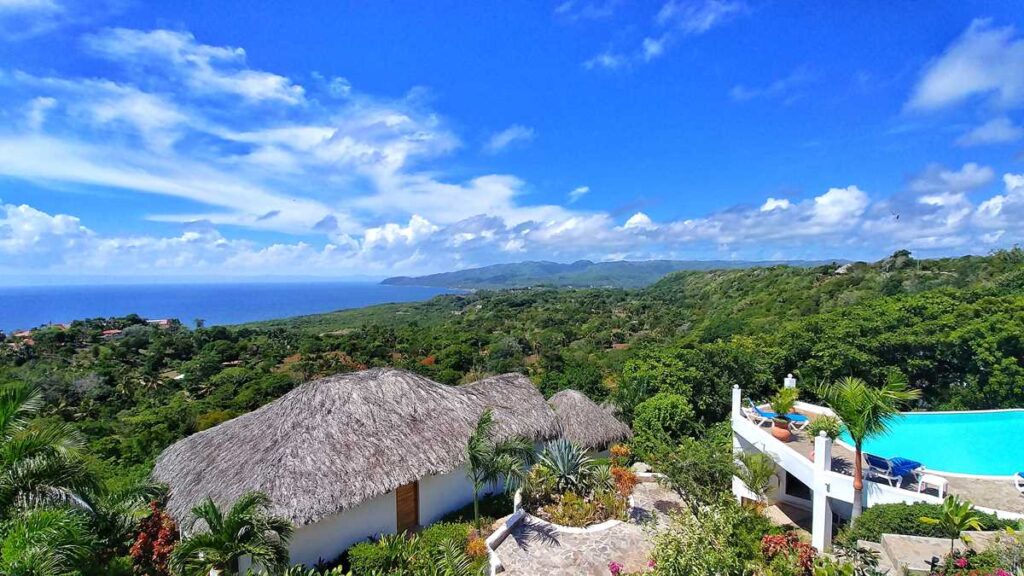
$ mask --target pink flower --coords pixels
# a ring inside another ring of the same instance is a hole
[[[656,560],[650,559],[647,564],[647,567],[650,569],[654,569],[656,566],[656,562],[654,561]]]
[[[1009,572],[1003,569],[997,569],[995,573],[995,576],[1013,576]]]
[[[608,564],[609,572],[614,576],[619,576],[623,568],[623,565],[617,562],[613,561]]]
[[[968,560],[965,558],[961,557],[961,558],[956,559],[955,564],[958,568],[967,568],[968,564]]]

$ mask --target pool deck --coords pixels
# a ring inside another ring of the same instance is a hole
[[[935,474],[947,479],[949,493],[954,494],[979,506],[1011,512],[1024,514],[1024,495],[1017,491],[1012,480],[1008,478],[972,478],[939,474]],[[833,457],[832,470],[847,475],[852,475],[854,453],[839,443],[834,443],[832,450]],[[813,438],[805,432],[795,433],[789,445],[808,459],[813,452]],[[916,491],[917,487],[909,478],[904,482],[903,488]],[[934,495],[935,491],[929,488],[927,492]],[[864,481],[885,481],[872,479]],[[864,463],[864,470],[868,469]]]

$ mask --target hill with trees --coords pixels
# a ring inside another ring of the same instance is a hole
[[[188,328],[176,322],[158,326],[137,317],[82,320],[65,327],[41,327],[29,338],[8,336],[0,349],[0,382],[22,382],[39,387],[45,397],[44,417],[71,424],[83,434],[107,477],[143,477],[159,451],[174,441],[262,405],[309,378],[385,364],[407,369],[453,385],[512,370],[528,374],[548,396],[564,388],[580,389],[598,401],[614,399],[628,416],[635,405],[658,392],[679,394],[690,402],[701,424],[711,424],[725,417],[729,387],[738,383],[756,395],[768,392],[789,371],[809,383],[853,375],[879,383],[892,371],[901,371],[924,395],[921,406],[948,408],[997,408],[1024,404],[1024,251],[1012,250],[987,256],[918,261],[903,251],[876,263],[675,272],[645,289],[519,289],[440,296],[426,302],[389,305],[231,327]]]
[[[702,270],[735,269],[781,265],[814,266],[822,262],[788,261],[754,262],[713,260],[703,261],[684,261],[664,260],[593,262],[586,259],[570,263],[559,263],[544,261],[534,261],[500,264],[416,277],[392,277],[384,280],[382,284],[424,286],[465,289],[498,289],[531,287],[535,286],[640,288],[650,285],[670,273],[682,270]]]

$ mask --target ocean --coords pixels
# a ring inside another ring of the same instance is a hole
[[[177,318],[190,327],[195,319],[203,319],[207,326],[235,324],[363,307],[377,304],[426,300],[436,295],[456,292],[445,288],[382,285],[373,283],[337,282],[310,282],[306,283],[245,283],[221,284],[129,285],[0,287],[0,330],[9,333],[14,330],[31,328],[49,323],[67,323],[73,320],[98,317],[122,316],[133,313],[149,319]]]

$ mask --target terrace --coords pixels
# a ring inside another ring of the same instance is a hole
[[[742,408],[742,390],[736,386],[732,392],[732,425],[735,450],[756,451],[768,454],[776,461],[778,469],[778,483],[769,499],[781,508],[810,511],[810,529],[813,545],[820,550],[827,550],[831,544],[833,523],[850,517],[854,495],[852,474],[854,453],[840,443],[834,443],[823,434],[813,438],[802,432],[796,432],[791,442],[783,442],[775,438],[768,429],[757,425],[744,414]],[[1024,518],[1024,497],[1016,489],[1011,479],[1004,477],[972,477],[939,473],[946,480],[948,493],[958,495],[974,503],[980,510],[993,513],[1004,518]],[[899,489],[883,481],[874,481],[865,475],[863,502],[865,508],[878,504],[923,502],[940,503],[941,499],[931,491],[919,493],[917,484],[905,482]],[[828,408],[800,402],[796,410],[812,419],[831,412]],[[733,478],[733,491],[738,499],[757,498],[738,479]]]

